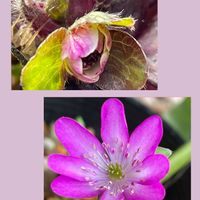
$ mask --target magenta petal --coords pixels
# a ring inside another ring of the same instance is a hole
[[[101,112],[101,136],[104,142],[112,147],[115,147],[115,145],[122,145],[120,144],[126,145],[128,140],[129,135],[128,134],[128,130],[125,115],[124,111],[124,107],[122,103],[118,99],[112,98],[104,102]]]
[[[58,154],[51,154],[48,158],[48,165],[51,170],[58,174],[64,175],[80,181],[86,181],[93,180],[95,177],[96,179],[97,174],[100,173],[98,169],[94,166],[85,160],[81,158],[75,158],[70,156],[66,156]]]
[[[92,158],[95,155],[98,155],[98,152],[103,154],[104,152],[103,148],[102,148],[101,144],[95,136],[82,126],[74,120],[70,118],[66,117],[60,117],[55,123],[55,132],[58,138],[67,150],[70,155],[76,157],[84,157],[84,158],[89,155],[87,154],[93,155]]]
[[[157,147],[161,140],[163,133],[162,121],[160,117],[156,115],[153,115],[145,120],[138,126],[136,128],[131,135],[129,142],[129,148],[128,150],[130,155],[134,155],[136,161],[136,159],[142,161],[148,156],[154,154],[155,151]]]
[[[60,176],[56,178],[55,178],[51,184],[51,188],[53,192],[60,196],[67,198],[88,198],[97,196],[99,192],[94,188],[91,186],[90,186],[88,182],[83,182],[75,180],[65,176]]]
[[[132,181],[137,182],[143,184],[153,184],[158,182],[166,175],[169,170],[169,162],[167,158],[163,155],[158,154],[156,155],[150,156],[145,159],[141,165],[141,166],[134,168],[133,172],[132,172],[134,177]]]
[[[102,194],[102,195],[100,199],[101,200],[124,200],[124,195],[121,193],[119,193],[119,194],[115,196],[111,195],[110,194],[111,191],[107,190]]]
[[[128,190],[125,191],[124,194],[127,200],[163,200],[165,195],[165,188],[159,183],[158,183],[151,185],[147,185],[135,184],[133,188],[133,193],[132,193]]]

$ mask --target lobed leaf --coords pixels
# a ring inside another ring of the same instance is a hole
[[[146,59],[145,55],[138,42],[130,35],[124,31],[116,30],[112,30],[110,31],[112,39],[112,46],[109,59],[107,63],[103,73],[101,75],[99,81],[95,84],[102,89],[109,90],[121,90],[125,89],[134,90],[143,88],[147,80],[147,66]]]
[[[66,69],[67,61],[63,61],[61,57],[61,50],[62,50],[61,46],[63,41],[66,34],[66,29],[64,28],[60,28],[49,35],[49,37],[41,44],[37,50],[35,55],[31,58],[24,68],[23,67],[21,78],[21,84],[24,90],[54,90],[63,89],[64,87],[64,73]]]

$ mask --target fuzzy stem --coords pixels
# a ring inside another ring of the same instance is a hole
[[[26,64],[28,61],[27,60],[16,47],[15,48],[13,44],[11,47],[11,51],[14,57],[16,57],[18,61],[22,64],[22,66],[26,65]]]

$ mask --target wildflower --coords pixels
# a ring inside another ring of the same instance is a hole
[[[128,130],[125,117],[123,104],[118,99],[108,99],[102,107],[101,120],[101,136],[103,141],[102,145],[94,135],[71,118],[63,117],[57,120],[55,124],[55,131],[58,138],[67,150],[70,156],[66,156],[58,154],[53,154],[48,157],[48,165],[50,169],[61,175],[52,181],[51,187],[54,192],[61,196],[71,198],[87,198],[101,195],[100,200],[119,200],[123,199],[132,200],[162,200],[165,195],[165,189],[159,181],[165,176],[169,169],[169,160],[163,155],[154,153],[162,137],[162,122],[159,116],[155,115],[148,118],[135,129],[129,138]]]
[[[98,82],[99,76],[103,71],[107,61],[109,57],[109,53],[111,49],[112,43],[112,39],[109,30],[108,26],[117,26],[133,28],[135,23],[134,19],[130,17],[128,18],[120,18],[119,15],[114,14],[110,14],[97,11],[93,11],[82,17],[73,23],[75,24],[68,28],[65,39],[63,43],[62,50],[62,59],[67,58],[68,64],[69,69],[74,76],[80,80],[84,82],[91,83]]]

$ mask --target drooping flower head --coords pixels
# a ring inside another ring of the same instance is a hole
[[[54,192],[60,196],[71,198],[87,198],[99,195],[101,200],[120,200],[124,199],[131,200],[162,200],[165,195],[165,189],[159,181],[165,176],[169,169],[169,161],[164,155],[158,154],[154,154],[162,137],[163,131],[161,118],[156,115],[149,117],[138,126],[129,137],[128,130],[125,117],[123,104],[118,99],[109,99],[102,105],[101,122],[101,136],[103,141],[102,145],[95,136],[71,118],[63,117],[57,120],[55,124],[55,131],[58,138],[67,150],[70,156],[57,154],[53,154],[48,157],[48,165],[50,169],[61,175],[52,181],[51,187]]]
[[[125,27],[133,28],[135,23],[134,19],[130,17],[126,18],[122,18],[117,14],[111,14],[105,13],[98,11],[94,11],[87,14],[76,21],[67,30],[66,37],[63,43],[62,52],[62,57],[63,59],[67,58],[68,63],[68,67],[71,72],[75,77],[84,82],[91,83],[98,82],[99,76],[103,71],[107,61],[109,57],[109,53],[112,45],[112,39],[109,31],[108,26],[112,26]]]

